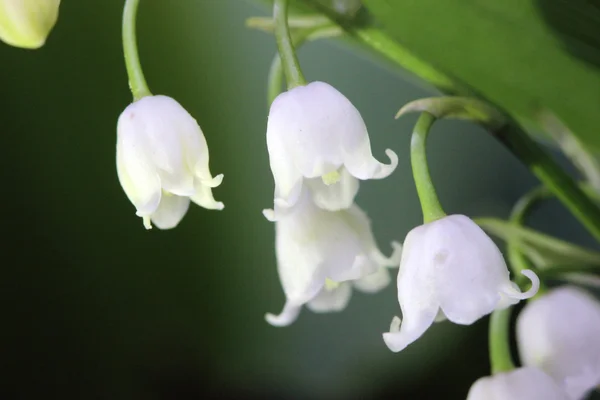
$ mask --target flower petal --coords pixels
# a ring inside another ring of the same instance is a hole
[[[318,313],[335,312],[342,311],[347,305],[351,297],[352,291],[352,286],[348,283],[344,282],[334,289],[323,288],[317,296],[307,303],[307,307],[312,311]]]
[[[313,200],[317,206],[325,210],[332,211],[336,211],[348,208],[352,206],[355,197],[359,189],[359,181],[351,175],[345,168],[340,168],[340,181],[330,185],[326,185],[323,181],[321,177],[305,180],[312,193]]]
[[[499,373],[489,377],[484,377],[477,380],[471,387],[466,400],[567,400],[567,396],[548,375],[536,368],[519,368],[512,371],[503,373]]]
[[[267,141],[273,174],[277,173],[274,167],[286,163],[295,168],[302,177],[309,178],[316,178],[338,169],[343,163],[341,148],[341,135],[352,136],[357,134],[361,137],[367,133],[360,115],[351,103],[338,91],[328,84],[321,82],[313,82],[305,86],[299,86],[279,95],[272,104],[270,109],[267,130]]]
[[[178,225],[188,210],[190,201],[188,197],[177,196],[164,193],[158,208],[151,216],[152,223],[160,229],[171,229]]]
[[[439,304],[436,298],[433,285],[435,270],[429,265],[430,259],[422,256],[428,253],[431,243],[427,240],[427,226],[422,226],[414,229],[407,235],[402,254],[398,276],[398,298],[402,312],[402,323],[398,332],[383,333],[383,337],[386,344],[392,351],[397,352],[416,340],[433,324],[439,309]]]
[[[585,291],[574,286],[564,286],[552,290],[547,294],[528,303],[517,318],[516,330],[517,342],[523,365],[541,368],[563,386],[573,399],[582,399],[589,390],[600,385],[600,302]]]
[[[388,270],[384,267],[380,267],[377,271],[369,275],[363,277],[354,281],[354,287],[363,292],[368,293],[374,293],[379,291],[388,286],[391,281],[390,275]]]
[[[402,251],[402,245],[395,241],[391,243],[393,251],[391,256],[387,257],[382,254],[377,245],[373,233],[371,225],[371,220],[363,210],[355,204],[347,210],[348,217],[347,218],[348,222],[359,235],[366,253],[373,262],[379,266],[394,267],[398,267],[400,262]]]
[[[279,315],[275,315],[268,312],[265,316],[265,320],[270,324],[277,327],[282,327],[287,326],[293,323],[297,318],[301,310],[301,306],[293,303],[287,300],[282,311]]]
[[[130,135],[124,134],[118,136],[117,147],[116,151],[117,155],[117,171],[119,180],[127,196],[137,209],[137,216],[148,216],[154,212],[159,205],[161,197],[161,182],[159,176],[148,160],[143,150],[136,146],[135,138]]]
[[[302,174],[296,167],[290,156],[281,136],[286,132],[280,132],[281,129],[285,130],[285,126],[281,127],[277,126],[273,128],[273,124],[277,125],[276,118],[269,115],[269,125],[267,129],[267,144],[269,155],[270,166],[275,182],[275,202],[277,206],[285,208],[292,207],[297,201],[302,189]]]
[[[321,243],[318,236],[313,236],[312,223],[309,216],[303,215],[304,207],[314,207],[308,198],[297,205],[297,212],[281,220],[276,223],[276,253],[279,276],[287,299],[295,304],[301,305],[313,299],[324,285],[327,272],[324,267],[325,255],[320,248]]]
[[[195,186],[195,194],[189,197],[191,200],[198,205],[207,209],[222,210],[224,207],[224,203],[215,201],[213,196],[211,187],[207,186],[203,184],[197,180]]]
[[[396,168],[398,164],[398,156],[392,150],[388,149],[385,152],[390,160],[390,164],[384,164],[375,159],[371,154],[370,141],[367,135],[363,142],[355,149],[353,149],[344,156],[344,166],[347,168],[351,175],[361,180],[374,179],[383,179],[390,175]]]
[[[492,240],[484,233],[482,229],[469,218],[462,215],[452,215],[429,224],[430,228],[430,234],[428,238],[432,244],[430,251],[434,254],[433,258],[435,273],[435,288],[441,308],[448,320],[458,324],[469,325],[497,308],[501,300],[501,295],[511,283],[509,279],[509,273],[503,257],[499,250]]]
[[[405,314],[404,310],[402,315],[407,314],[407,318],[403,319],[399,331],[384,333],[383,338],[385,343],[391,351],[398,352],[402,350],[422,336],[422,335],[432,324],[436,316],[436,311],[432,311],[431,309],[423,309],[413,313],[413,308],[409,308]]]
[[[537,275],[531,270],[522,270],[521,273],[525,276],[530,279],[531,283],[530,289],[525,292],[521,292],[518,286],[511,281],[511,285],[507,286],[503,291],[504,296],[509,298],[513,301],[509,301],[504,308],[516,303],[520,300],[528,299],[536,295],[539,289],[540,285],[540,281]],[[508,301],[502,298],[501,303],[505,303]],[[503,304],[499,304],[496,308],[501,308]]]

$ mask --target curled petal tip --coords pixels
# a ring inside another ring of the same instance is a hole
[[[264,209],[262,212],[264,216],[267,220],[271,222],[275,222],[277,220],[273,209]]]
[[[399,352],[406,348],[407,344],[399,332],[388,332],[383,334],[383,339],[387,347],[393,352]]]
[[[209,180],[201,180],[201,182],[202,184],[211,188],[213,188],[217,187],[222,183],[224,176],[223,174],[220,174]]]
[[[390,160],[390,166],[393,166],[394,170],[396,168],[398,164],[398,160],[399,160],[397,155],[394,151],[390,149],[386,149],[385,152],[385,153],[388,157]]]
[[[273,326],[278,327],[282,327],[290,325],[291,322],[287,321],[279,316],[271,313],[267,313],[266,312],[265,317],[266,322]]]
[[[529,299],[530,298],[537,294],[540,286],[540,281],[538,276],[532,270],[527,269],[520,271],[523,275],[530,279],[531,283],[531,288],[527,291],[522,293],[519,291],[511,287],[504,292],[509,296],[516,299],[521,300]]]
[[[401,323],[402,321],[400,317],[396,316],[394,316],[390,324],[390,333],[394,333],[399,331],[400,329]]]
[[[397,155],[394,151],[390,149],[385,149],[385,153],[391,162],[388,164],[384,164],[380,163],[377,173],[373,174],[372,179],[382,179],[388,177],[392,173],[393,173],[398,165],[399,159]]]
[[[273,326],[278,327],[283,327],[291,325],[297,318],[301,310],[301,306],[300,306],[286,302],[283,310],[279,315],[275,315],[271,313],[266,313],[265,318],[266,322]]]
[[[152,229],[151,219],[150,216],[143,216],[143,224],[146,230],[148,230]]]
[[[389,262],[392,267],[398,268],[401,258],[403,247],[401,243],[396,241],[392,241],[391,244],[393,251],[390,257],[389,258]]]

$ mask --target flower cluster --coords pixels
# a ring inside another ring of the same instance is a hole
[[[324,82],[314,82],[304,86],[300,86],[279,95],[271,105],[267,129],[267,143],[271,168],[275,182],[274,209],[264,211],[265,217],[276,224],[276,251],[278,270],[287,301],[280,315],[266,314],[266,321],[275,326],[287,326],[295,320],[304,304],[313,312],[328,312],[343,310],[351,297],[352,287],[364,292],[376,292],[388,285],[390,278],[387,268],[398,266],[401,245],[393,242],[394,252],[387,258],[377,248],[368,217],[354,202],[359,186],[359,180],[386,178],[397,167],[398,157],[390,149],[386,152],[392,161],[390,165],[381,164],[372,155],[367,130],[359,111],[336,89]]]

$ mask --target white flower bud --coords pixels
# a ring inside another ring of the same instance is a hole
[[[540,298],[528,303],[519,315],[517,321],[517,341],[522,363],[526,366],[533,366],[541,369],[554,379],[569,395],[572,400],[583,399],[590,390],[600,385],[600,302],[583,290],[573,286],[563,286],[552,291]]]
[[[322,82],[313,82],[305,86],[299,86],[279,95],[271,105],[267,129],[267,141],[271,168],[275,182],[275,208],[288,208],[294,205],[301,194],[304,178],[311,188],[315,202],[322,208],[332,211],[348,208],[352,204],[358,188],[357,180],[380,179],[388,176],[396,168],[398,161],[396,154],[390,150],[385,151],[391,161],[390,165],[381,164],[372,156],[367,129],[359,112],[346,97],[330,85]]]
[[[386,344],[393,351],[398,352],[419,338],[432,324],[437,319],[446,318],[454,323],[468,325],[497,309],[501,309],[535,295],[539,287],[539,280],[533,272],[527,270],[522,273],[532,280],[532,287],[527,293],[521,293],[516,285],[509,280],[509,272],[501,253],[494,243],[477,224],[464,215],[452,215],[415,228],[406,237],[397,281],[398,287],[398,298],[402,313],[402,322],[400,327],[398,319],[394,319],[390,332],[383,335]]]
[[[308,191],[304,190],[296,205],[287,215],[276,222],[276,252],[279,276],[287,299],[284,309],[280,315],[266,314],[266,320],[271,324],[277,326],[286,326],[295,321],[301,308],[305,303],[314,312],[330,312],[344,309],[351,295],[351,283],[357,289],[367,292],[379,291],[391,281],[386,267],[397,266],[399,259],[401,246],[397,243],[393,243],[394,253],[390,258],[385,257],[377,247],[371,230],[369,218],[358,206],[353,205],[348,209],[335,212],[322,210],[314,204]]]
[[[150,221],[162,230],[175,227],[183,217],[188,209],[190,200],[207,209],[223,210],[223,203],[215,201],[211,190],[222,182],[223,174],[213,178],[209,170],[209,154],[207,144],[203,134],[195,119],[177,102],[170,97],[157,95],[145,97],[129,105],[119,117],[117,129],[117,169],[120,182],[126,194],[137,210],[137,215],[143,217],[146,228],[151,228]]]
[[[559,386],[550,377],[540,370],[535,368],[520,368],[509,372],[495,374],[495,375],[478,379],[472,386],[468,394],[467,400],[568,400],[568,398]]]
[[[48,35],[56,22],[58,15],[60,0],[0,0],[0,39],[8,44],[18,47],[33,49],[41,47],[45,42]]]

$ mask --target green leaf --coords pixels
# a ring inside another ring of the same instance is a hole
[[[600,151],[600,8],[597,0],[442,0],[363,0],[364,4],[398,43],[445,73],[468,85],[487,99],[515,116],[537,121],[542,112],[551,112],[586,144]]]

